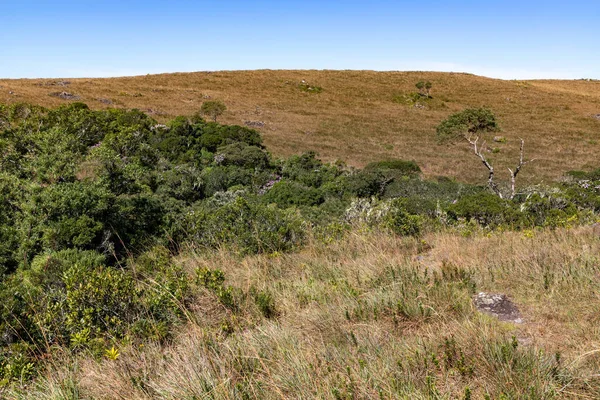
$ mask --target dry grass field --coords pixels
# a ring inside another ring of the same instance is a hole
[[[118,358],[99,360],[66,352],[48,360],[48,371],[25,391],[5,392],[9,399],[326,399],[591,399],[600,397],[600,340],[598,324],[599,262],[600,241],[589,227],[527,232],[476,233],[468,237],[452,231],[429,233],[421,240],[355,230],[342,240],[325,243],[315,241],[298,253],[239,258],[224,252],[209,254],[184,253],[179,260],[192,277],[196,268],[208,265],[225,271],[226,283],[247,293],[253,288],[271,293],[275,311],[270,318],[263,317],[250,296],[233,315],[208,290],[196,299],[188,323],[171,343],[122,346]],[[470,296],[479,291],[508,294],[523,314],[522,324],[503,322],[474,310]]]
[[[547,182],[559,178],[565,171],[598,167],[597,155],[600,150],[600,119],[593,116],[600,114],[600,81],[507,81],[456,73],[346,71],[282,71],[261,70],[250,71],[179,73],[119,78],[0,80],[0,103],[29,102],[52,107],[69,102],[51,94],[68,92],[95,109],[111,107],[139,108],[162,122],[176,115],[190,115],[198,111],[203,101],[209,99],[222,100],[229,108],[220,120],[226,123],[258,125],[268,147],[275,156],[286,156],[308,150],[316,150],[324,160],[332,161],[340,159],[356,167],[372,161],[391,157],[416,160],[428,176],[445,175],[472,182],[483,182],[486,174],[465,146],[438,145],[435,140],[435,126],[448,115],[468,107],[486,106],[493,110],[499,118],[507,143],[494,143],[490,146],[498,149],[489,157],[494,159],[502,175],[515,162],[519,136],[526,140],[526,155],[537,160],[523,169],[522,180],[531,183]],[[415,82],[427,79],[433,83],[432,99],[419,108],[404,102],[403,96],[416,91]],[[321,93],[309,93],[300,88],[301,81],[323,88]]]

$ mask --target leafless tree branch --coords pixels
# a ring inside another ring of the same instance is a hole
[[[524,162],[524,140],[520,137],[520,148],[519,163],[513,172],[512,168],[508,168],[511,175],[511,190],[510,199],[514,198],[516,194],[516,178],[523,166],[535,160],[533,159]]]
[[[472,135],[468,135],[470,136],[466,136],[467,141],[473,146],[474,153],[480,158],[484,166],[488,169],[489,173],[488,178],[488,187],[497,195],[501,198],[503,198],[503,196],[497,185],[494,181],[494,169],[492,165],[488,161],[483,153],[486,147],[486,143],[484,140],[480,145],[479,143],[480,137],[476,135],[474,139]]]

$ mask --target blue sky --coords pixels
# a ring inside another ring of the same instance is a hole
[[[0,0],[0,77],[85,77],[135,75],[164,72],[253,69],[349,69],[457,71],[508,79],[539,78],[600,78],[600,1],[509,0],[451,1],[387,1],[383,0],[349,1],[262,1],[104,0],[52,1]]]

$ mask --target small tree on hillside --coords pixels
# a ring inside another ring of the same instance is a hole
[[[217,101],[207,101],[202,104],[201,109],[202,114],[206,115],[212,118],[215,123],[218,117],[222,115],[226,110],[227,108],[223,102]]]
[[[415,85],[418,90],[419,90],[419,94],[422,96],[430,98],[430,92],[432,87],[432,83],[429,81],[420,81]]]
[[[484,136],[487,133],[499,131],[499,127],[494,114],[489,109],[483,108],[477,109],[467,109],[463,111],[452,115],[440,123],[437,127],[437,137],[440,142],[453,142],[457,140],[464,140],[470,144],[476,156],[478,156],[489,172],[488,179],[488,187],[497,195],[501,198],[505,197],[495,181],[494,168],[484,155],[487,148]],[[518,165],[514,170],[509,168],[511,176],[511,187],[508,199],[514,199],[516,192],[516,178],[522,167],[533,160],[524,161],[524,140],[520,138],[520,155]]]

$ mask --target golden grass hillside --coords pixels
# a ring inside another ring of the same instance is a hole
[[[95,109],[111,107],[140,108],[162,122],[176,115],[190,115],[198,111],[203,101],[214,99],[223,101],[229,108],[220,121],[238,124],[254,124],[263,134],[267,146],[277,157],[314,149],[327,161],[341,159],[351,165],[360,166],[372,161],[390,157],[416,160],[427,176],[445,175],[472,182],[485,182],[485,171],[464,145],[442,146],[435,143],[435,126],[448,115],[468,107],[489,106],[499,118],[507,143],[492,143],[490,147],[498,147],[490,157],[495,161],[501,176],[515,163],[519,136],[526,140],[526,155],[537,160],[522,171],[522,179],[529,183],[547,182],[559,178],[567,170],[598,167],[597,155],[600,150],[600,119],[594,116],[600,113],[600,81],[507,81],[456,73],[346,71],[282,71],[261,70],[251,71],[180,73],[104,79],[68,79],[0,80],[0,103],[29,102],[52,107],[69,102],[51,94],[68,92]],[[426,80],[433,82],[432,99],[422,109],[404,102],[404,96],[415,91],[415,82]],[[300,88],[301,81],[323,88],[321,93],[308,93]]]

